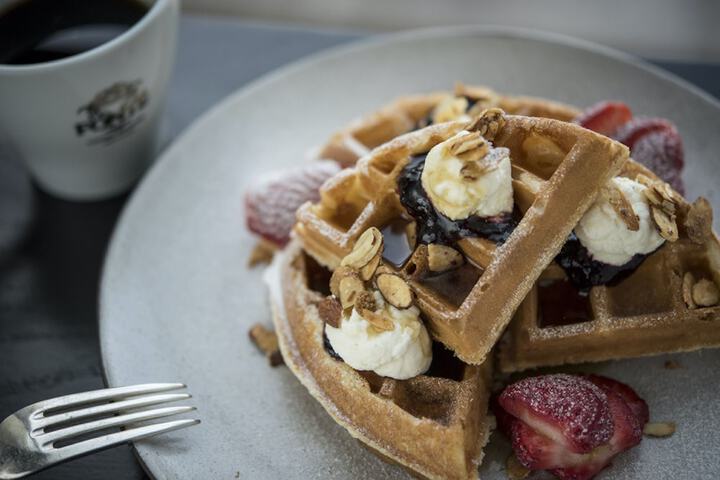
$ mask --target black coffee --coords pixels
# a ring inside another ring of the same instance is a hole
[[[0,10],[0,64],[11,64],[18,65],[40,63],[68,57],[94,48],[110,40],[124,32],[144,16],[149,8],[139,0],[19,0]]]

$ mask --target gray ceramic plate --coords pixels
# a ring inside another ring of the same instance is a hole
[[[340,429],[285,368],[271,369],[247,339],[248,326],[255,322],[269,322],[269,311],[260,271],[244,267],[253,241],[243,225],[243,190],[257,174],[303,162],[303,153],[341,125],[401,94],[448,88],[457,80],[490,85],[501,91],[543,96],[583,106],[607,98],[624,100],[637,112],[668,117],[678,125],[685,142],[688,165],[686,179],[690,196],[707,195],[719,212],[717,156],[720,151],[720,106],[716,101],[684,83],[621,54],[577,40],[511,30],[468,28],[420,31],[376,39],[324,53],[275,72],[236,93],[201,118],[168,149],[133,196],[115,233],[104,273],[101,298],[101,343],[108,383],[112,386],[154,381],[182,381],[188,383],[203,422],[199,427],[135,444],[142,460],[156,478],[358,478],[407,478],[402,471],[375,458]],[[720,416],[716,407],[720,372],[720,350],[673,356],[684,368],[670,371],[663,368],[664,357],[601,364],[587,368],[628,381],[648,400],[654,419],[677,421],[678,433],[666,440],[645,440],[640,447],[622,456],[601,478],[715,478],[720,468]],[[495,435],[482,469],[483,478],[502,479],[507,445]]]

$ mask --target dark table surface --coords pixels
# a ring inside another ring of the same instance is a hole
[[[97,293],[104,253],[118,215],[128,195],[101,202],[75,203],[59,200],[40,191],[33,185],[16,158],[0,141],[0,419],[22,407],[42,399],[104,387],[97,335]],[[261,74],[304,55],[357,38],[357,34],[335,31],[321,31],[262,25],[198,17],[185,17],[181,24],[177,63],[168,95],[163,132],[164,145],[169,143],[197,116],[227,95]],[[127,446],[109,450],[62,465],[37,475],[37,479],[142,479],[147,477]],[[720,65],[653,62],[719,97],[720,93]]]

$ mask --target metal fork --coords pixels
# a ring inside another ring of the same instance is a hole
[[[60,397],[36,403],[20,410],[6,418],[0,425],[0,480],[20,478],[64,461],[117,445],[198,424],[198,419],[185,419],[152,424],[137,425],[138,423],[193,411],[196,407],[186,406],[167,407],[139,410],[145,407],[192,398],[188,393],[160,393],[186,388],[182,383],[154,383],[92,391]],[[93,432],[125,426],[123,430],[103,434],[95,438],[83,439]]]

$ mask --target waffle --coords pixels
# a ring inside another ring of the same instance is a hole
[[[557,102],[534,97],[501,95],[486,87],[478,86],[468,86],[458,83],[453,92],[439,92],[401,97],[377,111],[358,120],[332,135],[328,142],[320,149],[319,157],[336,160],[344,167],[353,166],[358,159],[374,148],[400,135],[414,130],[429,116],[431,111],[442,101],[453,96],[464,96],[477,102],[473,108],[478,114],[481,109],[497,107],[510,114],[558,119],[564,121],[570,121],[581,112],[574,107]]]
[[[435,479],[476,479],[483,448],[488,439],[491,419],[486,416],[490,385],[491,365],[487,362],[481,366],[465,365],[437,343],[433,348],[434,358],[430,370],[425,374],[403,381],[381,377],[370,372],[359,372],[329,354],[324,348],[323,323],[319,317],[316,305],[326,294],[330,273],[303,252],[296,240],[287,247],[287,253],[278,258],[283,300],[273,302],[274,321],[283,357],[288,366],[313,396],[341,426],[382,458],[399,464],[416,476]]]
[[[600,188],[620,170],[628,155],[627,147],[575,125],[551,119],[505,115],[493,140],[495,145],[509,148],[513,165],[513,183],[516,205],[523,214],[518,226],[501,247],[483,238],[465,238],[457,243],[469,262],[449,275],[426,278],[423,274],[423,248],[416,248],[411,257],[400,267],[385,260],[384,266],[394,270],[409,282],[433,337],[451,349],[462,360],[473,365],[483,362],[511,319],[513,314],[543,271],[550,263],[581,216],[594,200]],[[423,153],[462,130],[483,124],[483,116],[472,125],[459,121],[435,125],[400,136],[376,149],[358,162],[356,168],[346,169],[323,186],[319,204],[306,204],[298,210],[295,231],[305,250],[324,266],[334,270],[364,231],[373,226],[381,230],[407,215],[399,200],[397,178],[411,156]],[[560,156],[547,155],[547,148],[538,152],[537,145],[552,142]]]
[[[531,291],[518,310],[499,348],[499,365],[501,370],[508,372],[537,367],[617,359],[693,350],[720,346],[720,306],[702,307],[688,306],[688,294],[683,284],[689,272],[695,280],[707,279],[720,286],[720,244],[716,235],[711,231],[712,219],[707,217],[700,227],[706,231],[702,234],[689,235],[687,229],[680,228],[678,241],[666,244],[648,257],[632,274],[613,285],[592,287],[586,300],[571,289],[563,292],[563,302],[551,302],[558,281],[562,282],[562,273],[556,279],[538,283]],[[640,174],[658,180],[654,173],[630,160],[621,175],[634,179]],[[553,305],[560,309],[572,305],[577,323],[553,325],[551,320],[564,314],[561,310],[553,310]],[[579,309],[585,315],[576,315]]]

